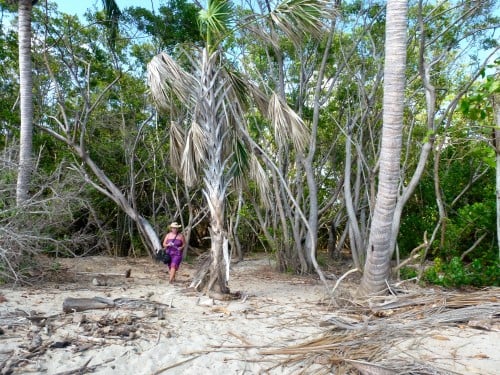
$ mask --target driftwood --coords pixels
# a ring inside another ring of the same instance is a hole
[[[101,297],[85,298],[76,298],[68,297],[63,302],[63,312],[68,313],[97,309],[104,309],[117,307],[139,309],[137,308],[156,309],[163,309],[166,307],[172,308],[172,300],[169,305],[156,302],[138,299],[124,298],[117,298],[113,300]]]
[[[69,297],[64,300],[63,305],[63,312],[67,313],[83,311],[88,310],[99,309],[103,309],[115,307],[115,302],[111,300],[104,298],[100,297],[86,298],[75,298]]]

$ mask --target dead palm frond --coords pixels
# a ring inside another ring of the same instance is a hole
[[[196,100],[199,85],[198,80],[179,65],[175,60],[165,53],[162,53],[155,56],[147,66],[149,84],[152,96],[156,104],[161,108],[165,108],[176,98],[187,104],[194,104]]]
[[[207,137],[206,133],[202,126],[200,126],[198,122],[194,121],[191,126],[189,132],[188,137],[192,137],[194,155],[193,156],[197,164],[201,164],[206,157],[207,153],[207,142],[206,144]]]
[[[269,102],[268,111],[268,115],[272,123],[275,133],[276,142],[282,143],[286,140],[291,139],[297,151],[301,151],[305,150],[309,142],[310,136],[306,126],[300,116],[299,116],[276,94],[274,92]]]
[[[196,148],[192,135],[190,137],[190,132],[188,134],[182,156],[181,163],[181,171],[184,181],[188,187],[193,187],[198,180],[198,170],[196,160],[196,152],[194,151]]]
[[[272,205],[269,193],[271,190],[269,183],[270,179],[269,176],[262,166],[257,157],[253,152],[250,157],[250,175],[252,179],[256,182],[258,190],[260,194],[260,198],[265,207],[268,208],[272,207]]]
[[[172,120],[170,131],[170,161],[173,168],[180,172],[179,167],[180,169],[182,157],[183,151],[185,147],[185,137],[184,132],[181,126],[176,122]]]

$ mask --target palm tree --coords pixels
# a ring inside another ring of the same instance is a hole
[[[402,141],[406,57],[407,4],[405,0],[388,0],[387,6],[384,78],[383,115],[383,123],[378,182],[378,189],[368,245],[366,262],[361,283],[358,291],[359,295],[377,294],[386,289],[386,282],[390,273],[390,260],[393,252],[391,247],[392,225],[397,200],[400,177],[400,160]]]
[[[25,202],[29,197],[29,187],[33,165],[32,155],[33,143],[33,98],[32,94],[33,88],[32,73],[31,50],[31,16],[32,8],[39,0],[18,0],[18,27],[19,49],[19,70],[20,92],[20,145],[19,162],[16,191],[16,203],[18,206]],[[120,14],[119,8],[114,0],[102,0],[104,9],[108,23],[107,25],[110,32],[110,42],[113,47],[116,38],[118,21]]]
[[[31,13],[32,7],[38,0],[19,0],[18,7],[18,27],[19,49],[19,67],[20,89],[20,117],[21,121],[20,128],[20,147],[19,162],[16,193],[16,199],[17,205],[20,205],[28,199],[28,195],[30,178],[33,166],[32,157],[33,119],[33,104],[32,91],[33,87],[32,78],[31,49]]]
[[[204,277],[196,287],[205,282],[207,291],[228,293],[229,258],[227,248],[227,234],[224,227],[225,217],[225,197],[234,178],[246,168],[262,187],[266,189],[267,176],[253,153],[252,141],[246,128],[248,108],[255,108],[274,125],[277,134],[288,134],[296,148],[303,149],[308,143],[307,129],[302,119],[293,112],[279,95],[273,93],[266,95],[237,72],[224,55],[223,42],[238,29],[236,14],[229,0],[208,0],[207,8],[200,11],[198,21],[205,44],[203,49],[190,53],[185,60],[193,62],[188,71],[165,52],[155,56],[148,65],[149,81],[152,95],[158,107],[167,111],[172,119],[171,132],[171,162],[188,185],[193,185],[200,175],[204,184],[203,192],[210,211],[210,229],[211,245],[208,272],[208,280]],[[298,36],[293,31],[300,33],[317,32],[321,27],[321,19],[328,16],[327,3],[320,0],[285,0],[268,15],[275,25],[283,29],[291,36]]]

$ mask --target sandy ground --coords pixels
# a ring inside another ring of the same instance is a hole
[[[187,288],[195,269],[192,265],[183,262],[176,284],[168,285],[165,267],[148,259],[131,259],[100,257],[89,257],[76,260],[66,259],[57,264],[59,281],[44,282],[30,287],[1,286],[0,294],[0,374],[25,374],[176,374],[271,374],[362,373],[343,361],[332,361],[328,349],[299,349],[293,356],[284,351],[288,348],[302,348],[304,344],[325,336],[332,328],[324,323],[339,316],[340,312],[325,295],[325,288],[318,278],[278,274],[269,260],[261,257],[247,260],[232,265],[230,284],[231,292],[240,291],[242,298],[229,301],[215,300]],[[398,342],[387,355],[393,358],[432,364],[440,373],[477,374],[487,375],[500,374],[500,337],[497,311],[484,328],[461,325],[446,326],[446,330],[414,330],[413,334]],[[65,298],[89,298],[100,297],[116,304],[111,308],[62,313]],[[124,277],[127,270],[131,270],[129,278]]]

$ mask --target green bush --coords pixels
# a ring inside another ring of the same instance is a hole
[[[469,285],[478,287],[489,286],[500,286],[500,263],[498,260],[491,262],[479,259],[475,259],[469,264],[464,263],[460,258],[455,256],[451,258],[449,262],[445,262],[440,258],[435,258],[433,267],[426,270],[423,277],[423,281],[433,284],[440,285],[446,287],[459,287]]]
[[[400,277],[402,280],[406,280],[411,279],[417,277],[418,273],[416,269],[412,267],[402,267],[399,272],[400,272]]]

